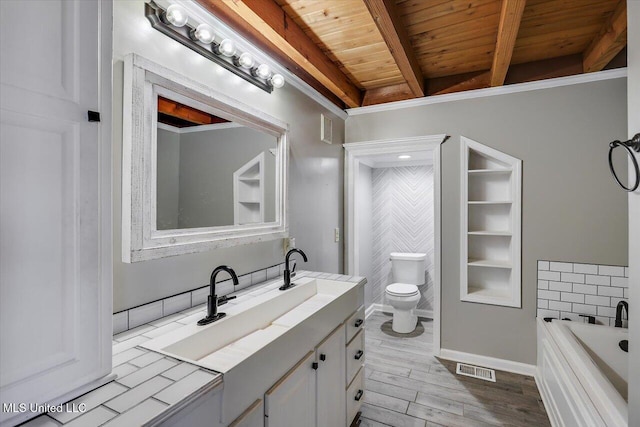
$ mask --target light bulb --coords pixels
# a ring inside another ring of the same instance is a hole
[[[271,85],[275,88],[280,88],[284,86],[285,81],[284,77],[280,74],[275,74],[271,77],[270,81]]]
[[[236,52],[236,48],[232,40],[228,39],[224,39],[220,44],[218,47],[219,52],[223,55],[228,57],[232,57],[235,53]]]
[[[199,25],[196,29],[194,34],[197,39],[202,43],[209,44],[213,42],[215,38],[215,34],[213,28],[205,23]]]
[[[255,74],[259,77],[265,79],[270,78],[268,77],[272,74],[271,73],[270,67],[266,64],[262,64],[256,69]]]
[[[409,159],[412,157],[409,155],[399,155],[398,158],[399,159],[406,160],[404,159]]]
[[[241,54],[239,58],[238,59],[238,64],[242,67],[246,68],[250,68],[254,66],[255,61],[251,54],[246,52],[242,54]]]
[[[188,19],[188,15],[183,7],[177,4],[173,4],[168,7],[165,15],[168,22],[177,27],[182,27],[187,23]]]

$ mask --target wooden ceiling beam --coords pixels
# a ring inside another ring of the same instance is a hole
[[[158,113],[163,114],[183,120],[194,124],[203,125],[227,122],[227,120],[218,117],[189,106],[162,97],[158,97]]]
[[[530,62],[521,64],[511,65],[505,79],[505,84],[514,84],[580,74],[582,73],[582,55],[578,54],[574,54],[561,57]],[[490,71],[480,71],[430,79],[428,80],[426,89],[429,96],[444,94],[489,87],[489,79]]]
[[[279,59],[286,58],[287,65],[295,67],[291,72],[300,69],[315,79],[343,101],[348,107],[357,107],[361,105],[362,99],[362,94],[359,88],[344,74],[285,12],[274,0],[196,0],[203,6],[238,31],[242,33],[265,49],[276,54]]]
[[[487,71],[476,75],[470,78],[457,83],[431,94],[429,95],[439,95],[463,91],[473,90],[486,88],[490,86],[490,80],[491,72]]]
[[[612,14],[591,43],[583,55],[583,66],[584,72],[593,72],[602,70],[626,45],[627,41],[627,23],[626,0],[620,0]]]
[[[412,90],[407,83],[401,83],[367,90],[364,95],[362,106],[367,106],[410,99],[415,98],[415,96]]]
[[[420,66],[413,49],[407,32],[399,14],[394,0],[364,0],[365,3],[379,30],[408,86],[415,97],[419,97],[424,96],[424,78]]]
[[[519,28],[526,2],[526,0],[503,0],[497,38],[489,79],[490,86],[499,86],[503,85],[511,60],[518,33]]]

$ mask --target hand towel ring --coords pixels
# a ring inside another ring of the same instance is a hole
[[[632,149],[640,153],[640,133],[638,133],[630,140],[622,142],[618,140],[613,141],[609,144],[610,148],[608,158],[610,170],[614,178],[621,188],[628,192],[634,192],[640,185],[640,169]],[[619,146],[623,146],[626,150],[632,161],[635,171],[635,184],[631,187],[626,187],[618,177],[615,171],[612,158],[613,150]]]

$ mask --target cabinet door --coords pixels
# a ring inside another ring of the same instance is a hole
[[[110,118],[111,75],[111,2],[50,0],[46,1],[4,1],[0,2],[0,94],[0,203],[2,210],[0,218],[0,332],[2,343],[0,350],[0,391],[3,403],[48,402],[62,397],[71,398],[82,391],[78,389],[111,372],[111,269],[111,234],[110,176],[111,164]],[[34,414],[17,414],[1,411],[0,423],[10,425]],[[102,123],[88,122],[88,110],[102,112]]]
[[[265,394],[265,427],[295,427],[299,426],[310,427],[315,426],[316,418],[316,371],[313,367],[315,363],[315,353],[311,352]]]
[[[346,409],[345,396],[345,374],[345,327],[343,325],[338,328],[317,347],[316,354],[318,366],[317,373],[317,427],[337,427],[345,425],[345,413]]]
[[[261,398],[255,402],[242,414],[234,421],[228,427],[264,427],[264,402]]]

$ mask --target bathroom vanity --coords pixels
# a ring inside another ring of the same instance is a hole
[[[277,290],[283,281],[277,280],[250,293],[251,298],[239,297],[236,303],[223,306],[228,316],[205,327],[192,323],[143,343],[142,347],[222,374],[222,382],[206,385],[165,410],[145,425],[236,426],[349,426],[358,417],[364,391],[364,279],[339,276],[339,281],[312,277],[313,273],[295,280],[296,286],[285,291]]]

